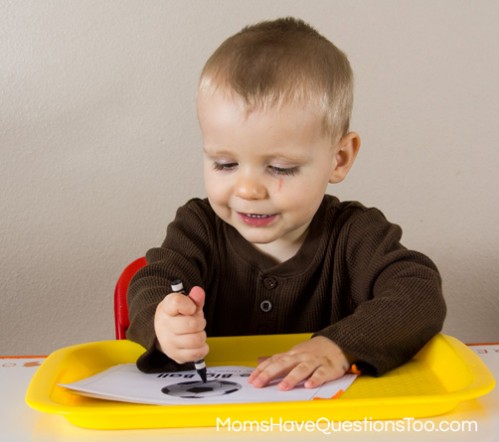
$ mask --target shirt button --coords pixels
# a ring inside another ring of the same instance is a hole
[[[277,287],[278,284],[276,279],[272,277],[265,277],[263,281],[264,287],[270,290],[271,290]]]
[[[269,300],[265,300],[260,303],[260,308],[263,312],[267,313],[271,311],[272,309],[272,304]]]

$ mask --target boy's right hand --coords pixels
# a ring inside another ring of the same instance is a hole
[[[205,293],[202,288],[197,286],[192,288],[188,296],[180,293],[170,293],[157,305],[154,321],[154,327],[160,350],[169,357],[179,364],[196,361],[205,357],[209,350],[206,341],[206,332],[205,334],[206,321],[204,317],[203,308],[205,297]]]

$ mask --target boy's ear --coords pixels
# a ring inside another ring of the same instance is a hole
[[[336,148],[335,159],[334,157],[335,163],[330,176],[329,183],[333,184],[341,182],[345,178],[353,164],[360,147],[360,136],[354,132],[349,132],[341,138]]]

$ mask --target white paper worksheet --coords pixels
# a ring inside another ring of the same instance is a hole
[[[350,386],[356,378],[356,374],[346,374],[341,378],[314,389],[308,389],[300,385],[289,391],[282,391],[277,388],[277,382],[263,388],[256,388],[246,381],[254,368],[241,366],[222,366],[209,368],[207,374],[207,382],[203,383],[195,370],[154,374],[146,374],[139,371],[134,364],[122,364],[110,368],[96,375],[73,383],[60,385],[81,394],[102,399],[147,404],[171,404],[184,405],[261,402],[302,401],[317,398],[327,399],[337,397]]]

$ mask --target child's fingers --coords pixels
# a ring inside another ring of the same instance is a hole
[[[345,370],[343,366],[338,365],[328,369],[322,366],[318,367],[306,381],[304,385],[305,388],[315,388],[320,386],[327,382],[334,380],[339,378],[345,374]]]
[[[205,331],[206,323],[203,312],[205,294],[204,290],[199,287],[194,287],[187,297],[181,293],[172,293],[166,296],[157,306],[154,319],[154,327],[160,350],[178,363],[183,363],[203,358],[208,352],[208,346],[206,343],[206,335]]]
[[[176,316],[180,315],[189,316],[193,315],[197,312],[198,308],[195,302],[189,297],[179,293],[170,293],[159,303],[157,309],[160,313],[165,314],[169,316]]]
[[[176,335],[175,345],[178,350],[192,350],[201,349],[207,347],[206,340],[206,334],[204,331],[196,333],[181,335]]]
[[[178,363],[185,363],[203,358],[208,353],[209,348],[206,342],[206,334],[204,330],[199,332],[183,334],[176,334],[171,332],[171,329],[167,328],[160,328],[157,324],[156,326],[158,343],[162,351]]]
[[[206,321],[204,317],[196,315],[192,316],[188,316],[176,315],[178,316],[169,317],[165,318],[164,324],[169,330],[171,334],[178,335],[193,334],[195,333],[204,332],[206,325]],[[162,324],[158,320],[158,325],[161,326]]]
[[[314,388],[332,380],[340,377],[347,371],[349,366],[348,361],[341,350],[333,343],[325,338],[315,338],[296,346],[288,352],[275,355],[261,362],[247,380],[256,387],[264,387],[274,380],[282,378],[278,385],[280,390],[289,390],[304,381],[305,388]]]
[[[179,348],[175,347],[169,349],[168,356],[176,362],[181,364],[198,360],[204,358],[208,354],[209,348],[205,342],[201,347],[189,348],[185,348],[183,347]]]
[[[316,371],[320,372],[321,366],[316,364],[319,362],[314,360],[305,361],[299,362],[295,365],[278,385],[279,390],[289,390],[295,387],[296,385],[312,376]],[[319,380],[321,377],[319,373]]]
[[[208,346],[206,346],[201,349],[177,349],[173,354],[168,356],[179,364],[190,363],[188,362],[196,361],[202,359],[207,355],[209,350]]]
[[[202,288],[198,286],[194,286],[191,290],[188,296],[196,305],[197,306],[197,310],[202,312],[203,306],[204,308],[205,296],[205,292]]]
[[[299,363],[299,356],[289,353],[277,354],[265,360],[253,371],[248,379],[248,381],[256,387],[263,387],[273,380],[286,375],[295,366]]]
[[[340,377],[345,373],[344,367],[340,365],[321,365],[321,360],[314,358],[304,359],[301,354],[287,358],[281,358],[274,362],[258,368],[253,372],[248,381],[256,387],[264,387],[274,380],[284,376],[284,378],[278,383],[278,388],[282,390],[289,390],[295,387],[303,381],[305,381],[304,388],[315,388]]]
[[[257,367],[253,370],[248,379],[248,382],[251,383],[261,376],[263,377],[259,383],[259,384],[263,383],[263,380],[265,376],[263,373],[265,373],[266,368],[270,365],[275,363],[275,358],[279,355],[275,355],[273,356],[267,357],[260,362]]]
[[[209,348],[206,342],[206,336],[203,332],[198,334],[178,336],[175,343],[176,347],[172,352],[175,356],[175,360],[180,363],[195,361],[205,357],[208,354]]]

